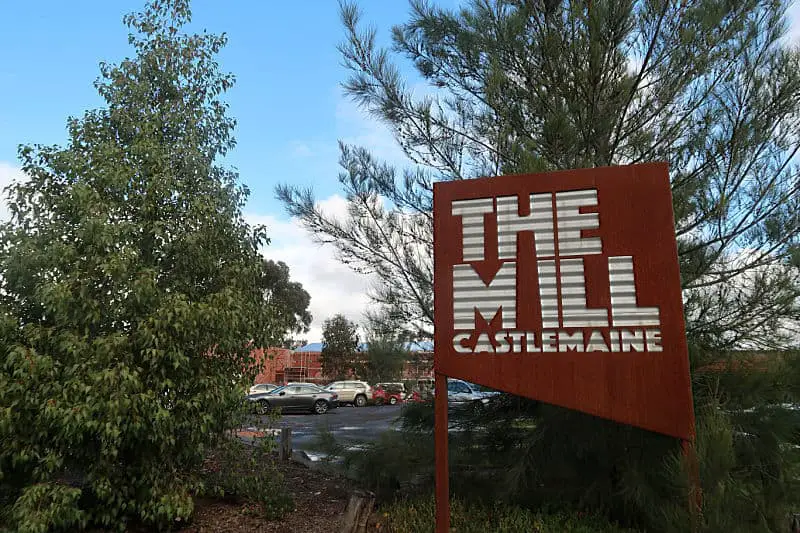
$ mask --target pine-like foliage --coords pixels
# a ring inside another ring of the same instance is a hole
[[[220,97],[233,83],[232,76],[220,72],[215,57],[225,42],[225,36],[182,33],[181,28],[190,21],[188,0],[152,0],[142,12],[125,17],[135,55],[117,65],[103,64],[96,86],[107,106],[69,120],[67,146],[24,146],[19,152],[27,179],[9,188],[11,221],[0,226],[0,520],[16,532],[75,531],[90,523],[122,530],[131,521],[162,529],[189,518],[198,484],[197,470],[207,452],[232,425],[242,396],[238,381],[249,369],[251,343],[261,347],[281,339],[286,326],[263,300],[268,277],[257,248],[266,241],[262,229],[250,229],[241,216],[248,190],[237,184],[237,176],[214,162],[233,147],[233,121]]]
[[[401,170],[376,159],[366,147],[341,144],[341,183],[348,198],[350,218],[336,221],[316,209],[312,191],[286,186],[277,189],[289,212],[301,219],[318,240],[334,244],[344,262],[379,279],[374,299],[420,336],[431,336],[433,321],[432,258],[432,185],[435,181],[572,168],[665,161],[669,164],[698,422],[698,455],[704,502],[702,515],[689,517],[686,467],[675,442],[556,408],[542,406],[488,419],[495,442],[474,446],[484,461],[499,467],[508,497],[540,501],[549,496],[601,508],[649,530],[781,531],[787,513],[796,503],[796,454],[791,436],[798,426],[793,412],[781,406],[797,400],[799,375],[791,356],[757,367],[737,363],[698,373],[715,360],[733,360],[732,351],[746,348],[783,350],[797,345],[800,250],[800,176],[796,159],[800,143],[800,52],[785,39],[787,4],[776,0],[650,0],[470,0],[457,12],[412,0],[410,20],[393,28],[391,50],[377,47],[375,31],[361,29],[357,7],[343,4],[342,15],[347,37],[339,49],[351,73],[344,90],[363,109],[388,126],[411,163]],[[412,62],[425,86],[424,91],[403,78],[395,60]]]
[[[391,337],[381,337],[373,335],[367,339],[368,348],[362,357],[363,361],[356,369],[356,374],[362,379],[370,383],[396,382],[402,379],[405,365],[410,358],[410,352],[403,347],[402,343]]]

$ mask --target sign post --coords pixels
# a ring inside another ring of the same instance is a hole
[[[436,533],[449,532],[450,528],[449,495],[449,484],[448,431],[448,417],[447,379],[445,375],[435,371],[435,379],[434,390],[440,391],[434,397],[435,423],[435,461],[436,465],[435,480],[436,512]]]
[[[449,520],[447,441],[447,375],[678,438],[690,446],[694,439],[694,421],[670,183],[666,163],[644,164],[434,183],[434,273],[435,323],[437,532],[447,531]]]

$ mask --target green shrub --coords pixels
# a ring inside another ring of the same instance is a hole
[[[797,507],[800,464],[800,451],[790,444],[797,424],[778,420],[785,410],[764,406],[733,415],[712,402],[696,411],[698,421],[697,454],[703,499],[702,512],[693,518],[689,512],[689,487],[685,461],[676,440],[575,412],[517,398],[505,397],[482,413],[451,413],[450,422],[461,430],[449,434],[450,493],[471,505],[487,506],[497,502],[530,510],[553,504],[563,509],[586,509],[629,527],[656,532],[685,532],[694,525],[696,531],[761,532],[784,532],[788,515]],[[403,411],[402,432],[389,432],[360,452],[345,454],[349,475],[377,495],[382,503],[431,491],[434,473],[433,407],[415,404]]]
[[[581,513],[571,514],[560,512],[531,511],[520,507],[497,504],[491,506],[468,504],[455,498],[451,503],[451,530],[460,533],[620,533],[634,531],[615,526],[602,518]],[[376,529],[396,533],[413,533],[434,532],[435,524],[435,500],[431,497],[399,501],[381,509]]]
[[[415,494],[432,486],[434,470],[434,452],[432,435],[423,433],[411,435],[403,432],[389,431],[380,435],[376,442],[365,444],[363,449],[343,452],[344,466],[349,476],[362,486],[374,492],[379,501],[389,501],[401,494],[406,495]]]
[[[12,523],[18,524],[17,533],[47,533],[51,531],[73,531],[85,527],[87,518],[86,513],[78,509],[76,503],[82,493],[79,489],[62,485],[42,483],[25,487],[10,510],[10,518]]]
[[[316,434],[312,442],[312,450],[325,455],[322,461],[329,462],[345,454],[346,448],[337,441],[335,436],[328,426],[323,425],[319,425],[316,430]]]
[[[224,441],[209,457],[204,468],[203,485],[203,495],[254,504],[256,513],[270,520],[278,519],[294,509],[294,503],[284,484],[283,477],[274,466],[274,437],[257,438],[253,446],[244,443],[236,437]]]

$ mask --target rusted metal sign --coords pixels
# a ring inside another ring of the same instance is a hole
[[[434,190],[435,321],[435,370],[437,374],[437,392],[447,390],[444,376],[457,377],[479,384],[687,440],[694,438],[694,422],[671,194],[666,164],[645,164],[435,183]],[[437,414],[446,418],[446,395],[438,393]],[[437,462],[447,454],[437,448]]]

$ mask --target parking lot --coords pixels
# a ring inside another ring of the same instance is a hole
[[[370,406],[358,408],[350,406],[343,406],[330,410],[326,415],[298,414],[284,414],[276,424],[278,428],[288,427],[292,429],[292,446],[294,450],[314,451],[314,442],[321,431],[329,430],[340,444],[349,445],[376,440],[380,434],[390,429],[400,413],[401,405],[390,406]],[[267,418],[263,417],[262,422],[267,423]]]

